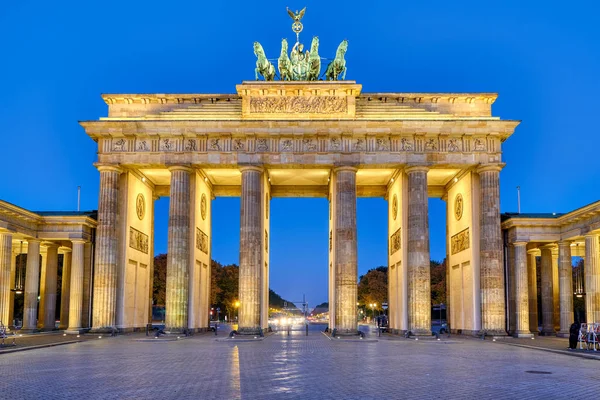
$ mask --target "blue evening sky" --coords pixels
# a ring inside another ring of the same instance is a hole
[[[236,84],[254,77],[253,41],[261,41],[270,59],[278,56],[281,38],[294,39],[285,6],[298,10],[307,5],[302,40],[307,46],[314,34],[320,36],[320,56],[332,58],[341,39],[349,39],[347,78],[363,84],[363,91],[499,92],[493,113],[503,118],[524,121],[503,147],[506,166],[501,175],[501,211],[516,211],[516,185],[522,186],[522,212],[565,212],[600,199],[598,104],[600,61],[598,7],[595,2],[501,1],[359,1],[331,2],[303,0],[299,3],[272,2],[136,1],[19,1],[4,1],[0,7],[0,122],[2,142],[0,149],[0,198],[32,210],[75,210],[77,185],[82,185],[82,209],[97,209],[99,175],[94,166],[96,147],[76,122],[106,115],[107,110],[100,93],[234,93]],[[271,287],[289,300],[299,300],[304,292],[312,306],[327,299],[327,208],[326,199],[277,199],[272,200]],[[359,273],[386,263],[386,202],[382,199],[358,199]],[[213,258],[223,263],[239,262],[239,198],[219,198],[213,202]],[[434,198],[430,202],[431,255],[435,260],[445,258],[445,203]],[[168,198],[156,202],[156,252],[166,252],[168,209]]]

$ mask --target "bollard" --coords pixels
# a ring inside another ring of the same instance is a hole
[[[214,333],[215,331],[215,336],[217,336],[218,327],[218,323],[215,324],[215,328]]]
[[[308,324],[305,325],[306,329],[306,336],[308,336]]]
[[[287,335],[290,336],[290,326],[288,323],[287,328]]]

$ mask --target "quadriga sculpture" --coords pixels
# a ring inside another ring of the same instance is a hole
[[[263,48],[259,42],[254,42],[254,53],[257,57],[255,72],[255,79],[259,81],[259,74],[262,75],[265,81],[270,81],[274,80],[275,74],[275,68],[271,62],[267,58]]]

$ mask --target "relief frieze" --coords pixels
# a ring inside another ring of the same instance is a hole
[[[141,252],[145,254],[149,254],[149,237],[145,234],[130,226],[129,247],[130,247]]]
[[[175,143],[169,139],[162,139],[160,140],[159,149],[161,151],[171,151],[175,150]]]
[[[456,234],[451,237],[451,255],[454,255],[469,248],[470,247],[469,232],[469,228],[467,228],[462,231]]]
[[[327,114],[346,113],[348,108],[346,97],[330,96],[287,96],[285,97],[254,97],[250,99],[250,113],[299,113],[322,114]]]
[[[413,151],[414,147],[412,142],[408,139],[406,138],[402,138],[400,142],[401,142],[401,151]]]
[[[206,235],[203,231],[198,228],[196,228],[196,248],[202,252],[206,254],[208,254],[208,250],[209,246],[208,241],[208,235]]]
[[[398,228],[392,235],[390,239],[390,255],[392,255],[401,249],[401,228]]]

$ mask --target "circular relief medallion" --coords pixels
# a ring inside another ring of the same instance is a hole
[[[144,218],[145,214],[145,199],[143,195],[144,194],[139,193],[137,196],[136,201],[136,213],[139,219],[141,220]]]
[[[455,216],[456,220],[460,220],[462,218],[463,212],[463,198],[461,194],[459,194],[461,193],[457,194],[455,198],[454,209]]]
[[[398,195],[394,194],[392,204],[392,215],[394,220],[396,220],[398,211],[398,203],[397,196]]]
[[[204,221],[206,218],[207,206],[207,202],[205,194],[203,193],[201,197],[201,202],[200,206],[201,216]]]

